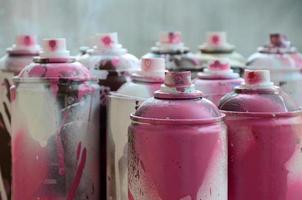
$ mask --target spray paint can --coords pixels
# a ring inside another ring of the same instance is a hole
[[[227,200],[227,167],[226,130],[222,120],[223,115],[219,111],[217,107],[211,102],[203,97],[200,91],[195,90],[191,83],[190,72],[167,72],[165,79],[165,83],[159,91],[155,92],[154,97],[145,101],[131,117],[132,123],[129,128],[129,157],[128,161],[129,191],[129,200],[168,200],[173,199],[181,200],[188,199]]]
[[[99,109],[100,103],[99,86],[92,78],[88,69],[71,57],[66,49],[65,39],[48,39],[43,41],[43,51],[39,57],[34,58],[34,62],[24,68],[18,76],[13,79],[14,84],[11,88],[12,108],[12,142],[13,176],[12,191],[14,200],[29,199],[38,199],[42,200],[51,199],[55,200],[88,199],[99,199]]]
[[[27,65],[32,62],[33,56],[38,56],[40,52],[40,48],[37,44],[36,36],[32,35],[17,35],[15,44],[12,47],[8,48],[5,55],[0,59],[0,102],[0,122],[1,126],[0,131],[0,169],[6,190],[7,196],[6,198],[10,199],[11,173],[11,148],[10,144],[11,140],[11,101],[9,93],[9,89],[12,84],[12,78],[16,75]],[[0,187],[0,194],[4,190]]]
[[[226,116],[225,120],[228,130],[228,160],[229,200],[296,200],[301,199],[302,195],[302,155],[302,112],[294,101],[278,87],[275,86],[270,80],[269,71],[265,70],[246,70],[244,79],[245,83],[223,98],[220,103],[219,107]]]
[[[198,78],[194,79],[195,88],[203,92],[204,97],[208,99],[218,106],[219,102],[220,99],[226,94],[230,92],[236,87],[240,85],[243,81],[243,79],[239,77],[239,74],[233,72],[233,71],[230,67],[229,63],[226,61],[220,60],[215,60],[210,63],[206,69],[202,72],[198,73]]]
[[[192,76],[195,77],[197,72],[201,72],[201,67],[195,55],[191,53],[188,47],[185,47],[183,42],[182,41],[182,37],[181,32],[161,32],[160,35],[159,42],[156,43],[156,46],[151,48],[151,52],[150,52],[143,56],[143,58],[150,58],[159,57],[164,58],[166,62],[166,66],[167,70],[172,71],[190,71],[192,72]]]
[[[281,88],[291,96],[298,102],[301,107],[302,103],[302,92],[301,88],[302,82],[302,76],[301,72],[302,66],[302,56],[297,52],[296,48],[292,46],[290,42],[285,35],[277,33],[278,34],[270,34],[270,40],[268,44],[258,48],[258,51],[250,56],[248,60],[247,67],[249,69],[259,69],[270,70],[271,78],[275,85],[279,86]]]
[[[226,32],[208,32],[206,38],[206,42],[203,44],[199,46],[199,52],[197,53],[197,57],[199,60],[201,64],[201,66],[206,67],[209,63],[210,62],[214,60],[218,60],[222,59],[227,60],[230,64],[232,69],[237,73],[241,75],[242,75],[245,68],[245,59],[242,55],[235,51],[235,46],[227,42],[227,36]]]
[[[117,90],[125,83],[129,81],[131,72],[137,71],[139,66],[139,60],[134,56],[128,53],[127,52],[118,41],[118,37],[117,33],[106,33],[102,34],[95,35],[95,45],[92,50],[85,54],[79,61],[89,68],[92,74],[97,77],[101,90],[100,126],[101,134],[101,150],[100,157],[102,165],[100,170],[101,172],[101,199],[105,199],[107,195],[106,194],[106,179],[107,175],[106,168],[106,152],[107,118],[107,110],[108,104],[107,102],[109,93]]]
[[[159,90],[161,85],[164,81],[165,67],[165,61],[161,58],[143,58],[141,62],[141,70],[132,74],[131,76],[131,80],[123,85],[117,92],[111,93],[108,104],[109,109],[108,113],[107,156],[107,199],[120,200],[128,200],[128,161],[127,163],[128,155],[128,127],[131,122],[129,117],[131,113],[133,113],[143,101],[152,96],[155,91]]]

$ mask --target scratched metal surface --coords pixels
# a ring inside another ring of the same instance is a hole
[[[25,32],[36,32],[41,38],[54,36],[67,37],[71,49],[75,54],[79,46],[83,45],[89,41],[89,36],[96,32],[111,31],[117,31],[120,35],[120,41],[131,51],[139,57],[147,51],[157,38],[159,30],[179,30],[183,32],[185,42],[194,52],[203,39],[206,30],[227,30],[229,34],[229,40],[235,44],[240,52],[247,56],[254,51],[257,46],[265,42],[268,33],[279,31],[286,33],[297,47],[302,50],[302,0],[252,0],[162,0],[45,0],[0,0],[0,52],[3,53],[4,48],[11,44],[15,34]]]

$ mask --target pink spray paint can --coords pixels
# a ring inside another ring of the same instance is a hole
[[[246,60],[245,59],[242,55],[235,51],[235,46],[231,44],[227,41],[227,36],[226,32],[208,32],[206,36],[206,40],[205,43],[199,46],[199,52],[197,53],[197,57],[200,63],[200,64],[204,69],[211,61],[216,60],[221,60],[219,59],[227,60],[230,64],[233,70],[243,76],[243,72],[245,68],[245,64]]]
[[[194,89],[190,77],[190,72],[166,72],[165,82],[159,91],[155,92],[154,97],[145,101],[131,117],[132,123],[129,128],[129,157],[128,161],[129,195],[129,199],[134,200],[197,200],[201,199],[214,200],[227,200],[227,169],[226,130],[222,120],[223,116],[212,102],[202,97],[202,93]]]
[[[107,142],[107,199],[118,200],[124,200],[128,199],[128,161],[127,163],[128,155],[128,127],[131,122],[129,117],[131,113],[134,113],[135,111],[142,102],[148,98],[152,97],[154,92],[160,89],[161,84],[164,82],[165,68],[165,61],[161,58],[143,58],[141,61],[141,70],[134,72],[131,76],[131,81],[128,82],[121,86],[121,88],[115,92],[111,93],[108,104],[108,119]]]
[[[233,72],[228,62],[221,60],[214,60],[216,61],[212,61],[204,71],[205,72],[198,73],[198,78],[194,80],[195,88],[203,92],[205,98],[211,100],[214,104],[218,106],[219,102],[220,99],[226,94],[230,92],[236,87],[240,85],[243,81],[243,79],[239,77],[239,74]]]
[[[191,53],[188,47],[185,47],[182,38],[181,32],[180,32],[174,31],[176,32],[161,32],[160,35],[159,42],[156,43],[156,46],[151,48],[151,51],[142,57],[147,58],[159,57],[164,58],[166,62],[166,68],[170,71],[190,71],[192,72],[192,76],[195,77],[197,72],[201,72],[201,67],[195,55]]]
[[[40,49],[37,43],[36,37],[32,35],[17,35],[15,44],[12,47],[7,49],[6,54],[0,60],[0,116],[1,114],[0,121],[0,170],[2,174],[3,181],[6,189],[7,196],[6,198],[10,199],[11,172],[11,148],[10,144],[11,138],[11,101],[9,93],[9,89],[12,84],[12,78],[16,75],[27,65],[32,62],[33,57],[39,55]],[[1,187],[0,188],[0,193],[4,192]]]
[[[12,109],[12,153],[13,175],[12,194],[14,200],[33,199],[47,200],[100,199],[99,194],[99,111],[100,101],[99,86],[92,78],[88,69],[71,57],[66,49],[65,39],[48,39],[43,41],[43,51],[39,57],[34,58],[34,62],[27,66],[13,80],[15,84],[11,87]]]
[[[226,116],[225,120],[228,130],[228,182],[229,189],[228,200],[300,200],[302,196],[302,131],[302,112],[294,101],[278,87],[274,86],[270,79],[269,71],[265,70],[245,70],[245,83],[223,98],[220,103],[219,107]]]
[[[269,43],[258,48],[258,51],[250,56],[247,63],[247,68],[252,70],[256,69],[260,69],[269,70],[271,75],[272,82],[277,86],[278,86],[287,93],[302,106],[302,91],[301,87],[302,83],[302,72],[301,74],[302,66],[302,58],[301,54],[297,52],[296,48],[292,46],[290,42],[285,35],[277,33],[275,34],[270,34],[270,38]]]
[[[106,179],[107,175],[106,170],[106,147],[107,121],[108,95],[110,91],[114,92],[120,88],[123,84],[129,81],[131,72],[137,71],[139,67],[139,61],[136,57],[131,54],[127,53],[127,50],[123,48],[119,42],[117,33],[103,33],[95,36],[95,46],[90,50],[82,56],[80,57],[79,61],[85,65],[98,80],[98,82],[101,88],[100,129],[101,133],[101,154],[100,152],[101,166],[101,199],[105,199],[107,195],[106,194]]]

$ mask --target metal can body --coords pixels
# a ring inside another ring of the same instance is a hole
[[[99,125],[99,107],[100,105],[99,86],[89,79],[89,73],[87,69],[78,63],[72,61],[68,58],[66,62],[60,59],[53,62],[49,59],[30,65],[21,72],[18,78],[14,80],[15,84],[11,87],[11,95],[13,99],[12,106],[13,110],[12,117],[13,132],[12,137],[13,171],[13,199],[17,200],[24,199],[99,199],[99,145],[100,134]]]
[[[201,199],[212,199],[218,200],[227,199],[227,188],[226,159],[225,129],[221,123],[201,125],[179,125],[178,123],[172,124],[159,124],[155,126],[151,124],[132,123],[129,129],[129,199],[138,200],[168,200],[173,199],[177,200],[186,199],[190,199],[194,200]]]
[[[229,199],[232,200],[289,200],[297,200],[302,198],[302,167],[301,151],[302,145],[302,114],[296,114],[281,116],[256,116],[249,116],[242,114],[236,114],[228,113],[225,119],[228,129],[229,162],[228,166],[229,170]]]
[[[203,92],[204,96],[211,101],[216,105],[218,106],[219,104],[219,100],[226,94],[232,91],[233,89],[241,84],[243,80],[240,78],[236,78],[234,79],[224,79],[218,80],[220,79],[209,80],[205,79],[205,80],[200,79],[196,79],[194,82],[196,89],[197,89]]]

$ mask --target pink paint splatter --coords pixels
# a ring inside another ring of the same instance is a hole
[[[23,41],[24,43],[24,45],[28,46],[32,46],[34,43],[33,39],[31,39],[33,38],[29,36],[25,36]]]
[[[57,41],[55,40],[49,40],[49,46],[51,49],[51,51],[55,51],[57,48]]]
[[[173,44],[181,42],[181,38],[180,34],[172,32],[171,33],[170,32],[168,36],[169,42],[170,43],[172,43]]]
[[[111,62],[114,67],[117,67],[120,63],[120,59],[117,57],[116,57],[112,59]]]
[[[259,83],[263,80],[262,77],[262,76],[255,72],[249,72],[247,75],[246,81],[250,84],[255,84]]]
[[[108,36],[105,36],[101,38],[102,43],[106,46],[108,47],[112,47],[111,46],[113,42],[112,39]]]
[[[134,198],[130,190],[128,190],[128,200],[134,200]]]
[[[217,35],[213,35],[211,38],[211,42],[215,45],[219,45],[220,41],[220,37]]]
[[[230,68],[229,64],[224,64],[217,60],[213,62],[209,67],[210,70],[218,71],[225,70],[229,70]]]

